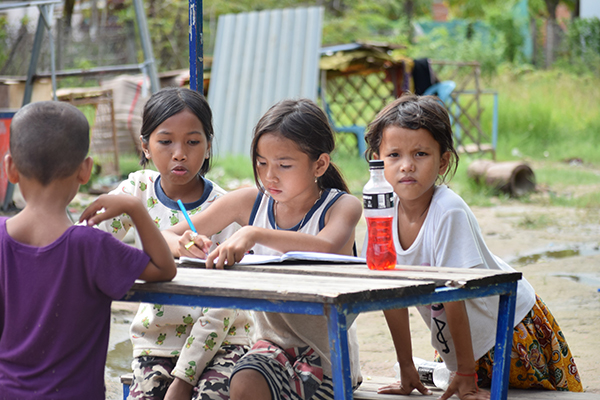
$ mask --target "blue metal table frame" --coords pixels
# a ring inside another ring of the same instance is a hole
[[[379,300],[372,300],[365,289],[365,298],[361,300],[361,293],[351,292],[332,295],[329,300],[299,301],[293,300],[287,301],[281,294],[272,298],[251,298],[237,294],[235,290],[222,291],[220,295],[213,290],[206,294],[182,294],[173,289],[173,283],[136,283],[123,300],[127,301],[177,305],[231,308],[271,312],[283,312],[326,316],[328,321],[329,340],[334,386],[334,396],[336,400],[353,398],[348,349],[347,330],[359,313],[365,312],[456,301],[488,296],[499,295],[499,311],[491,392],[491,400],[507,399],[508,381],[517,285],[521,273],[513,273],[516,278],[508,282],[495,283],[472,287],[447,287],[434,284],[428,293],[422,293],[394,296],[394,292],[399,292],[398,286],[391,285],[385,289],[387,295]],[[198,281],[206,281],[202,271],[215,271],[197,269]],[[297,274],[290,281],[298,281],[311,275]],[[397,271],[397,281],[405,280],[401,271]],[[220,271],[225,274],[231,274],[231,271]]]

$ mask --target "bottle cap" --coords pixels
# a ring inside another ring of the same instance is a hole
[[[369,160],[369,165],[370,169],[375,169],[384,168],[384,162],[381,160]]]

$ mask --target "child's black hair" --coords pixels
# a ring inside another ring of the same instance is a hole
[[[441,180],[443,182],[455,173],[458,166],[459,157],[454,145],[452,130],[448,113],[440,99],[434,96],[420,96],[407,94],[393,101],[377,114],[374,120],[369,125],[365,137],[367,144],[367,150],[365,156],[368,160],[372,158],[373,154],[379,154],[383,133],[388,126],[395,126],[413,130],[426,129],[440,145],[440,154],[450,153],[449,167],[446,171]]]
[[[335,136],[322,109],[310,99],[288,99],[279,102],[273,106],[264,114],[255,127],[251,151],[255,181],[258,187],[262,189],[257,170],[257,147],[259,139],[266,133],[278,134],[296,143],[302,152],[308,155],[311,160],[316,161],[322,153],[331,154],[335,147]],[[338,168],[331,161],[328,168],[318,181],[319,189],[336,188],[349,193],[348,188]]]
[[[10,152],[18,172],[27,178],[36,180],[45,186],[54,180],[68,177],[75,173],[88,154],[90,141],[89,134],[89,124],[84,114],[74,106],[64,102],[52,101],[44,101],[27,104],[14,115],[10,127]]]
[[[207,142],[211,144],[214,134],[212,119],[212,113],[209,104],[203,95],[196,91],[185,88],[172,87],[168,88],[164,88],[153,94],[144,106],[141,133],[142,141],[147,144],[151,135],[157,128],[161,124],[169,118],[177,114],[186,109],[192,112],[198,118],[202,125],[206,136]],[[202,165],[199,174],[203,176],[210,170],[212,150],[212,145],[209,151],[209,156]],[[149,161],[142,151],[140,164],[145,167]]]

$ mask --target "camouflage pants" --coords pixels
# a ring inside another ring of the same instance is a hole
[[[133,380],[131,384],[128,400],[162,400],[174,378],[171,373],[177,363],[178,357],[169,358],[165,357],[144,356],[134,358],[132,363],[133,375]],[[221,347],[209,364],[204,370],[193,392],[192,400],[229,400],[229,379],[236,363],[248,350],[248,346],[236,345],[227,345]]]

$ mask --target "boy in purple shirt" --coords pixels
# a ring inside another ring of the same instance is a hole
[[[132,196],[100,196],[82,215],[81,220],[91,225],[123,213],[129,214],[142,236],[144,251],[136,249],[91,226],[74,226],[65,211],[80,186],[89,180],[93,163],[87,155],[89,147],[89,126],[85,117],[77,108],[61,102],[39,102],[27,105],[16,113],[11,123],[10,154],[5,157],[4,164],[10,181],[18,185],[28,205],[13,218],[0,217],[0,399],[105,399],[104,374],[109,334],[111,301],[122,298],[137,278],[152,281],[170,280],[177,274],[173,258],[162,236],[140,201]]]

